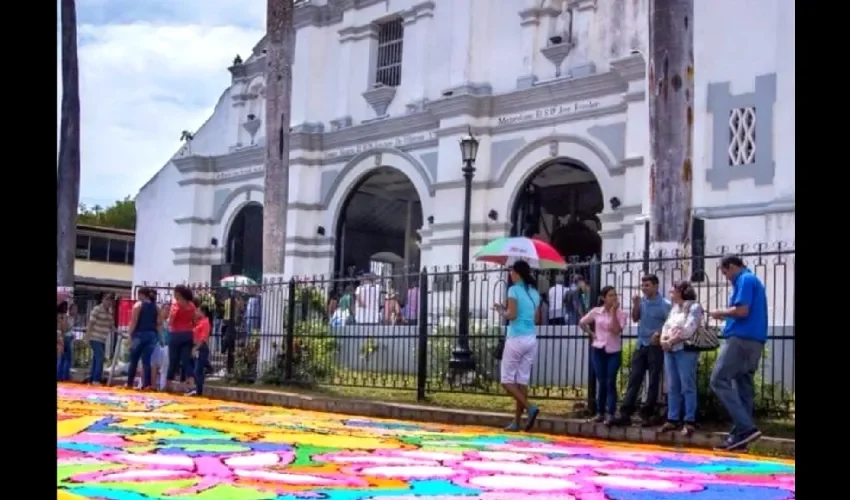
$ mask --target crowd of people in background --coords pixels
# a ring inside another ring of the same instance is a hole
[[[157,293],[153,288],[141,287],[136,291],[136,300],[131,311],[128,331],[129,341],[129,363],[127,369],[127,387],[145,390],[166,390],[169,382],[178,379],[191,387],[185,395],[202,395],[207,372],[210,368],[208,343],[211,333],[214,314],[212,308],[199,302],[188,287],[179,285],[172,290],[173,299],[161,305],[157,305]],[[110,337],[116,335],[115,306],[115,294],[99,293],[95,305],[91,310],[81,340],[90,347],[91,356],[88,383],[97,385],[103,381],[106,346]],[[73,359],[74,325],[76,321],[76,306],[67,297],[57,303],[57,381],[70,381]]]
[[[622,309],[618,293],[613,286],[604,286],[599,293],[599,304],[591,309],[586,299],[589,295],[584,279],[577,279],[569,290],[559,278],[543,297],[527,263],[518,261],[510,269],[511,283],[505,304],[497,304],[493,307],[508,323],[507,335],[496,354],[501,363],[501,384],[516,403],[515,417],[505,429],[512,432],[520,429],[522,416],[526,414],[525,430],[531,429],[539,413],[538,408],[527,399],[532,367],[537,355],[536,327],[546,317],[550,324],[569,324],[575,321],[591,338],[591,365],[596,381],[596,414],[592,421],[611,426],[632,424],[635,416],[643,426],[658,426],[657,410],[662,375],[667,389],[667,414],[659,432],[679,431],[688,437],[694,432],[698,407],[697,366],[700,352],[720,348],[711,374],[710,387],[730,415],[733,426],[726,441],[720,448],[727,451],[744,449],[762,435],[754,420],[754,379],[767,339],[767,299],[763,282],[736,256],[728,256],[721,261],[720,269],[732,287],[727,307],[706,314],[691,283],[684,281],[674,284],[669,291],[669,299],[661,296],[658,276],[649,274],[641,278],[641,294],[632,298],[630,315]],[[632,355],[624,399],[618,409],[617,377],[622,363],[623,332],[632,322],[637,324],[637,346]],[[722,330],[723,343],[702,343],[704,339],[711,339],[706,317],[726,322]],[[646,398],[638,409],[639,396],[644,379],[648,379]]]
[[[363,273],[357,286],[349,284],[342,287],[341,292],[332,290],[328,300],[327,313],[332,326],[339,327],[354,324],[414,325],[418,323],[419,307],[419,287],[416,281],[410,282],[406,294],[402,296],[390,287],[386,292],[377,276],[371,273]]]
[[[632,424],[635,417],[642,426],[659,426],[660,432],[678,431],[691,436],[697,422],[697,367],[700,350],[694,341],[707,326],[706,317],[724,321],[723,344],[712,346],[719,349],[709,385],[731,417],[733,426],[723,450],[738,450],[762,436],[753,419],[754,379],[767,339],[767,299],[763,283],[736,255],[723,258],[720,269],[732,286],[727,308],[706,313],[691,283],[684,281],[673,284],[666,299],[659,289],[659,278],[651,273],[641,278],[641,294],[633,297],[628,315],[622,308],[616,288],[607,285],[599,291],[599,304],[592,308],[590,287],[584,277],[576,276],[568,287],[561,276],[554,279],[554,284],[541,292],[528,264],[520,260],[511,266],[507,301],[493,308],[507,323],[507,333],[495,356],[501,361],[501,384],[515,401],[515,415],[506,430],[532,429],[540,409],[527,399],[532,367],[537,355],[537,324],[577,325],[591,337],[591,362],[596,381],[596,414],[592,421],[612,426]],[[177,378],[194,386],[187,395],[203,394],[206,373],[211,371],[209,338],[213,330],[221,334],[227,373],[233,370],[235,350],[248,334],[260,328],[260,293],[229,293],[227,298],[203,305],[187,286],[174,287],[171,300],[158,307],[155,289],[140,287],[132,309],[129,330],[130,347],[127,387],[134,387],[140,362],[141,390],[164,389]],[[384,294],[376,276],[366,274],[357,286],[347,286],[329,298],[326,312],[330,325],[361,324],[415,324],[419,316],[419,284],[411,283],[403,300],[392,290]],[[115,296],[107,293],[99,295],[97,304],[90,312],[83,339],[91,348],[90,383],[101,383],[107,340],[115,329],[114,314]],[[69,380],[73,356],[74,326],[78,318],[74,304],[57,296],[57,380]],[[622,363],[623,332],[632,322],[637,325],[637,342],[631,358],[625,395],[618,409],[617,377]],[[661,423],[657,411],[663,375],[667,389],[667,416]],[[648,380],[645,400],[639,406],[639,396],[644,380]]]

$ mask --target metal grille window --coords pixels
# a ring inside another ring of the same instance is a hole
[[[730,112],[729,123],[729,145],[728,149],[729,165],[734,166],[746,165],[755,163],[756,149],[756,110],[754,107],[735,108]]]
[[[378,43],[377,54],[376,83],[380,83],[386,86],[395,87],[400,85],[401,74],[403,39],[403,25],[401,19],[381,23],[378,27]]]

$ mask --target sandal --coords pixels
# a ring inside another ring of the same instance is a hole
[[[528,415],[526,423],[524,429],[526,432],[532,429],[534,425],[539,414],[539,409],[535,406],[533,406],[528,409]]]

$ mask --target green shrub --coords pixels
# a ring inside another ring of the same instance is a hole
[[[720,350],[700,352],[697,370],[698,415],[699,421],[724,421],[728,418],[727,413],[710,387],[711,374]],[[764,416],[777,412],[783,411],[787,412],[793,405],[793,397],[788,391],[784,390],[781,383],[769,383],[764,381],[760,369],[756,374],[754,383],[755,393],[755,415]],[[631,359],[637,347],[637,340],[624,341],[622,351],[623,361],[617,380],[618,391],[621,398],[625,395],[629,374],[631,370]],[[662,406],[666,405],[666,373],[662,373],[662,388],[665,388],[661,395]],[[768,351],[766,346],[762,359],[768,359]],[[659,410],[666,412],[666,407]]]
[[[262,382],[269,384],[280,384],[295,383],[303,385],[315,385],[332,376],[338,345],[336,340],[330,335],[328,325],[317,322],[299,321],[295,326],[292,365],[292,380],[286,380],[286,372],[287,354],[285,345],[272,345],[275,352],[272,365],[269,369],[263,371]]]
[[[473,386],[484,389],[499,381],[499,368],[498,361],[494,359],[493,354],[500,339],[504,334],[502,327],[483,327],[473,324],[469,336],[469,346],[473,353],[476,363],[475,379]],[[457,343],[456,328],[452,323],[434,327],[432,333],[433,337],[429,337],[427,351],[427,374],[428,378],[439,384],[450,380],[449,365],[451,354]]]
[[[325,292],[322,288],[305,285],[297,285],[293,294],[295,302],[295,311],[296,321],[304,321],[311,320],[316,321],[319,319],[326,319],[326,297]]]
[[[253,383],[256,379],[258,358],[260,347],[260,339],[258,333],[251,333],[245,341],[238,341],[234,351],[234,366],[232,372],[226,376],[226,380],[230,382],[243,383]]]

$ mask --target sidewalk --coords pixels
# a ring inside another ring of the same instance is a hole
[[[280,406],[311,411],[347,414],[371,417],[461,425],[471,425],[502,428],[512,418],[511,414],[455,409],[425,405],[357,400],[262,389],[209,385],[204,388],[205,396],[216,399],[253,404]],[[689,439],[677,432],[660,434],[653,428],[627,427],[610,427],[576,419],[568,419],[543,414],[538,418],[535,430],[542,433],[598,439],[671,446],[710,448],[720,445],[726,438],[726,433],[695,432]],[[764,437],[750,448],[752,453],[793,458],[795,454],[795,440],[778,438]]]
[[[272,390],[249,387],[230,387],[212,380],[204,389],[204,396],[214,399],[252,404],[279,406],[310,411],[335,413],[371,417],[460,425],[471,425],[501,428],[513,417],[507,413],[455,409],[429,405],[376,401],[311,394],[288,392],[284,389]],[[626,427],[610,427],[577,419],[571,419],[541,414],[534,430],[542,433],[596,439],[679,447],[711,448],[722,444],[726,437],[726,433],[697,431],[689,439],[676,432],[660,434],[654,428]],[[750,447],[750,452],[755,454],[795,458],[795,439],[764,437]],[[123,385],[125,378],[120,377],[113,381],[113,385]]]

